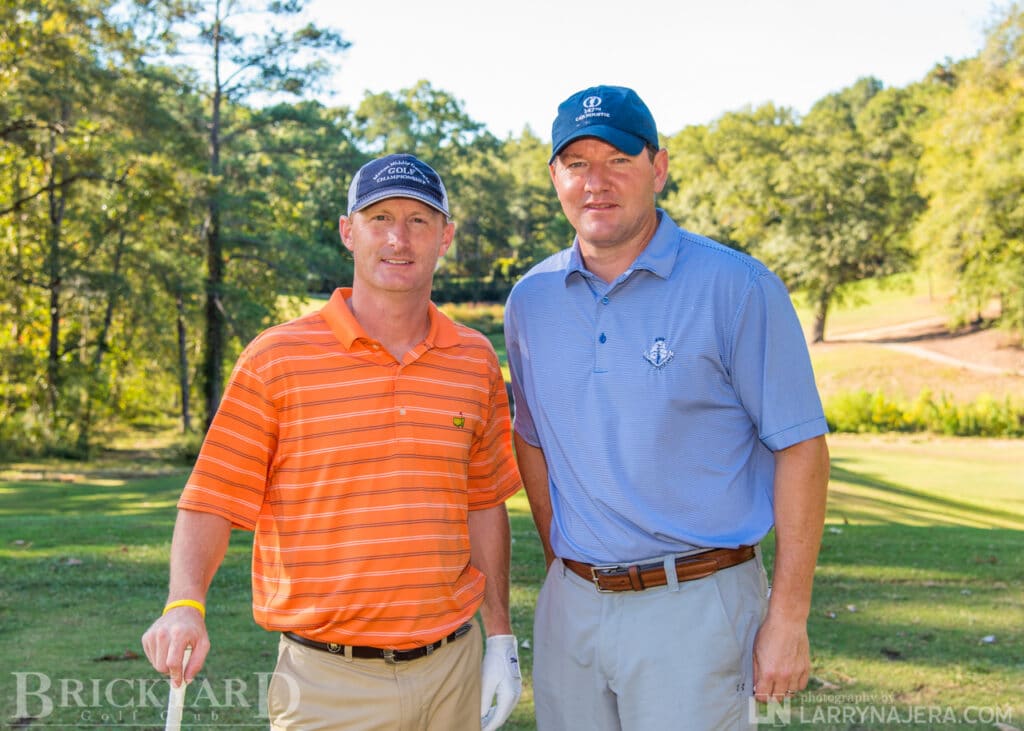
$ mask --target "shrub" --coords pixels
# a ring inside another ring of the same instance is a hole
[[[947,393],[936,396],[926,388],[911,403],[901,403],[887,397],[879,391],[871,393],[865,390],[841,393],[831,398],[825,405],[826,418],[831,431],[860,433],[899,432],[927,432],[953,436],[1024,437],[1024,403],[1008,397],[1001,402],[986,394],[969,403],[957,403]]]

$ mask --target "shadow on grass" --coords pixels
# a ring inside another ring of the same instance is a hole
[[[978,522],[1021,519],[1015,513],[921,491],[856,470],[837,458],[833,478],[870,491],[872,524],[829,525],[821,549],[810,622],[811,641],[823,677],[836,679],[845,670],[858,675],[861,688],[890,693],[918,683],[888,676],[921,672],[934,679],[950,675],[952,667],[969,683],[980,676],[991,689],[972,697],[972,703],[993,703],[1021,687],[1024,637],[1019,628],[1024,580],[1024,532],[1009,529],[939,525],[920,527],[898,522],[918,506]],[[184,475],[129,480],[123,484],[35,482],[0,483],[0,625],[0,654],[10,667],[78,678],[157,677],[143,658],[125,663],[97,663],[96,658],[139,650],[138,637],[158,612],[166,592],[168,547]],[[214,580],[209,599],[215,651],[205,673],[212,678],[244,677],[272,669],[275,637],[254,626],[250,610],[251,533],[234,531],[230,554]],[[532,640],[533,607],[545,572],[542,552],[525,499],[518,494],[509,504],[513,540],[512,581],[513,630],[522,642]],[[532,729],[531,681],[532,647],[519,648],[527,690],[509,728]],[[0,712],[12,708],[13,679],[9,676],[0,686]],[[766,565],[773,564],[773,538],[764,540]],[[889,511],[892,520],[879,522],[878,511]]]
[[[948,497],[887,480],[871,474],[854,470],[850,467],[856,460],[838,457],[832,459],[831,478],[833,492],[841,495],[841,501],[831,500],[830,510],[849,520],[922,523],[922,510],[927,511],[927,522],[954,525],[966,522],[993,527],[1006,527],[1007,522],[1024,525],[1024,517],[1018,512],[982,505],[965,500]],[[867,488],[876,492],[870,496],[843,494],[841,483]]]
[[[187,478],[186,471],[174,474],[144,479],[78,479],[66,481],[37,480],[24,480],[0,482],[0,519],[32,516],[121,515],[144,515],[163,516],[175,505]]]

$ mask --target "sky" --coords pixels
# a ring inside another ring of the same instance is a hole
[[[337,29],[351,43],[331,81],[335,94],[324,101],[356,107],[366,93],[398,92],[422,79],[459,99],[466,114],[499,137],[519,136],[527,125],[539,138],[550,141],[550,125],[559,103],[577,90],[601,83],[635,88],[651,110],[663,135],[671,135],[689,125],[710,123],[727,112],[772,102],[805,114],[815,101],[866,76],[875,76],[887,86],[902,86],[921,79],[936,63],[974,56],[983,47],[985,31],[1006,4],[980,0],[520,0],[513,2],[481,0],[312,0],[308,6],[316,23]]]

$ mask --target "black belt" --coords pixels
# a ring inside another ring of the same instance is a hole
[[[313,640],[292,632],[283,633],[285,637],[299,644],[331,654],[349,656],[364,659],[383,659],[389,663],[394,663],[414,660],[431,654],[441,647],[469,633],[472,628],[471,623],[465,623],[449,635],[434,643],[428,645],[406,650],[398,650],[361,646],[348,646],[335,643],[326,643]]]

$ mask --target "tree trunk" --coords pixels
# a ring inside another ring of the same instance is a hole
[[[119,286],[115,286],[109,295],[105,309],[104,316],[100,332],[97,339],[97,344],[92,363],[94,370],[98,370],[102,363],[104,356],[109,350],[109,332],[112,325],[112,321],[121,289]],[[120,273],[120,266],[126,239],[126,232],[122,229],[119,235],[118,245],[115,252],[112,271],[113,279],[116,283]]]
[[[219,236],[219,213],[216,202],[211,202],[209,214],[212,218],[207,235],[207,268],[205,318],[206,324],[203,371],[204,375],[204,391],[206,415],[205,429],[209,429],[220,402],[223,376],[223,361],[225,353],[225,320],[220,295],[223,278],[223,267],[221,243]]]
[[[212,104],[209,145],[209,171],[212,187],[209,195],[206,237],[207,268],[205,313],[206,327],[203,371],[206,414],[205,429],[209,429],[220,402],[223,377],[223,362],[225,351],[226,324],[221,298],[224,265],[220,227],[219,195],[220,189],[220,137],[221,87],[219,63],[221,37],[219,3],[214,27],[213,52],[214,92]]]
[[[59,365],[60,351],[61,297],[62,286],[61,253],[62,224],[66,205],[65,189],[57,184],[58,167],[64,167],[56,152],[56,132],[51,132],[49,142],[49,181],[50,189],[48,194],[49,212],[48,248],[47,257],[47,286],[50,296],[48,352],[47,365],[47,388],[51,419],[56,423],[60,382],[60,370]],[[62,108],[62,120],[67,118],[66,103]]]
[[[823,343],[825,339],[825,331],[826,321],[832,293],[828,290],[824,290],[818,297],[816,304],[812,338],[812,343]]]
[[[184,298],[180,288],[176,294],[178,361],[180,397],[181,401],[181,412],[183,433],[191,433],[190,394],[190,384],[189,379]]]

